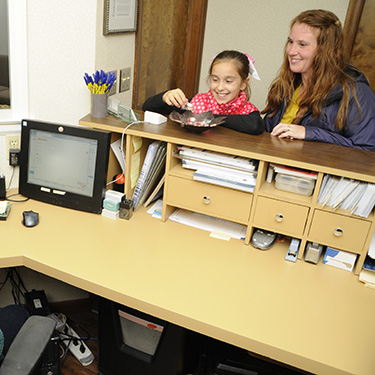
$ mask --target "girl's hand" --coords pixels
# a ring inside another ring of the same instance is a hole
[[[281,123],[280,123],[272,130],[271,135],[276,136],[280,138],[297,139],[305,139],[305,127],[300,125]]]
[[[164,102],[168,105],[173,106],[180,108],[184,107],[188,103],[188,99],[186,97],[184,93],[181,89],[177,88],[177,89],[170,90],[165,93],[164,92],[163,98],[162,96]]]

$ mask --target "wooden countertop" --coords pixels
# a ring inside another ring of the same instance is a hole
[[[266,133],[257,136],[240,133],[220,126],[199,134],[188,132],[177,124],[169,120],[167,123],[156,125],[148,123],[141,123],[132,125],[126,130],[126,134],[138,135],[143,137],[175,143],[182,143],[195,147],[203,147],[208,144],[213,145],[216,151],[230,153],[275,163],[286,164],[301,168],[310,169],[320,172],[339,175],[344,175],[349,178],[364,179],[369,182],[375,183],[375,153],[373,152],[324,143],[316,142],[307,142],[299,140],[283,140]],[[110,115],[103,119],[97,119],[88,115],[80,120],[80,124],[113,132],[121,133],[128,124]]]

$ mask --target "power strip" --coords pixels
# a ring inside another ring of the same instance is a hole
[[[80,338],[76,332],[68,325],[66,324],[62,333],[60,330],[60,337],[71,352],[83,366],[88,366],[94,361],[95,357],[85,343]]]
[[[64,329],[65,324],[59,317],[56,313],[52,313],[48,315],[48,316],[56,322],[56,326],[55,329],[60,332],[63,332],[63,327]]]

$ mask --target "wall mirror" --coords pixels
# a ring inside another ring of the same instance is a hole
[[[5,109],[10,107],[10,102],[9,79],[9,71],[8,56],[9,52],[8,45],[8,19],[7,0],[0,0],[0,109]]]
[[[3,29],[1,29],[2,37],[0,54],[6,55],[6,48],[8,51],[8,58],[4,58],[5,63],[8,62],[8,71],[9,105],[5,104],[0,110],[0,124],[11,124],[19,121],[23,118],[28,116],[28,90],[27,67],[27,44],[26,21],[26,0],[0,0],[0,11],[1,17],[5,17],[5,21],[1,18],[1,24],[7,23],[7,28],[4,27],[4,34],[7,33],[7,36],[3,35]],[[7,83],[6,77],[3,83]]]

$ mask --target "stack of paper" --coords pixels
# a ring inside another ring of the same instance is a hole
[[[327,247],[325,255],[323,260],[323,264],[329,265],[338,268],[349,271],[353,270],[354,266],[357,256],[356,254],[348,252]]]
[[[155,141],[149,145],[143,165],[133,195],[133,204],[134,210],[143,203],[164,173],[163,167],[165,162],[166,152],[166,143],[161,141]]]
[[[369,287],[375,289],[375,234],[374,234],[371,241],[369,248],[368,253],[365,260],[362,271],[360,272],[359,279],[360,281],[364,282],[366,287]]]
[[[193,175],[193,179],[195,180],[209,183],[248,192],[253,192],[255,187],[256,181],[256,174],[243,172],[239,171],[230,170],[229,168],[221,168],[211,166],[210,168],[205,167],[197,169]]]
[[[370,271],[365,269],[364,269],[360,272],[359,279],[359,280],[365,283],[365,286],[370,288],[375,289],[375,272]]]
[[[233,168],[246,171],[256,171],[258,164],[256,160],[238,156],[224,154],[221,153],[197,148],[182,146],[178,147],[178,153],[179,157],[185,160],[193,160],[203,162],[207,164],[211,164]]]
[[[218,218],[203,214],[182,209],[178,209],[168,218],[171,220],[183,224],[207,231],[212,232],[225,234],[233,238],[244,240],[246,235],[246,226],[228,221]]]
[[[258,163],[252,159],[248,159],[243,157],[238,157],[200,149],[187,147],[178,147],[178,155],[181,159],[183,168],[192,169],[196,171],[193,175],[193,179],[200,181],[231,188],[248,192],[252,192],[255,187],[257,175],[257,167]]]
[[[328,175],[324,175],[318,198],[318,203],[332,207],[335,209],[339,208],[350,211],[355,214],[362,217],[368,217],[372,210],[375,204],[375,184],[363,182],[351,179]]]
[[[368,252],[368,256],[372,258],[373,259],[375,259],[375,232],[374,234],[371,241]]]
[[[317,178],[317,172],[313,171],[311,171],[299,168],[291,167],[282,165],[274,164],[270,164],[273,168],[275,173],[279,173],[302,178],[308,179],[312,179],[316,180]]]

